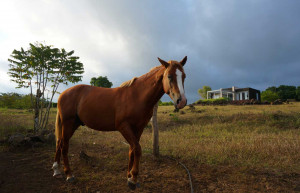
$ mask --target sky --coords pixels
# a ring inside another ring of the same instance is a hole
[[[199,97],[197,90],[208,84],[212,89],[227,88],[232,86],[243,87],[250,87],[264,91],[268,86],[291,85],[300,86],[300,0],[250,0],[246,1],[234,0],[168,0],[164,1],[154,0],[113,0],[107,1],[99,0],[4,0],[0,3],[0,93],[6,92],[29,93],[27,89],[16,89],[16,84],[11,81],[7,73],[9,64],[7,60],[14,49],[29,48],[29,43],[42,42],[58,48],[64,48],[68,51],[75,50],[74,56],[79,56],[85,70],[81,84],[89,84],[91,77],[106,76],[113,83],[113,87],[117,87],[123,82],[137,76],[147,73],[151,68],[160,64],[157,57],[167,60],[180,60],[185,56],[189,57],[184,67],[186,75],[185,88],[186,95],[189,103],[195,102]],[[61,85],[58,90],[62,91],[71,86]],[[162,101],[170,101],[169,97],[165,95]]]

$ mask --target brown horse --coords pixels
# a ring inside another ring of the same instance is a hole
[[[68,159],[69,140],[77,128],[81,125],[85,125],[93,129],[101,131],[119,131],[130,145],[129,152],[129,161],[127,174],[128,180],[128,186],[132,189],[136,189],[137,177],[139,170],[139,163],[141,155],[141,148],[139,141],[144,128],[147,124],[152,116],[154,106],[163,95],[166,92],[174,102],[175,108],[181,109],[186,106],[187,101],[184,91],[184,84],[185,75],[183,67],[187,60],[186,55],[182,61],[165,61],[158,58],[159,62],[163,64],[152,69],[147,73],[139,77],[123,83],[120,87],[114,88],[104,88],[85,85],[77,85],[66,90],[59,96],[57,108],[56,127],[55,133],[57,138],[55,160],[53,167],[55,177],[61,177],[61,173],[59,169],[60,157],[63,156],[64,167],[64,171],[67,177],[67,181],[74,182],[74,178],[71,172]]]

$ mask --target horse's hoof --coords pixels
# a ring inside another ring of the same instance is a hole
[[[67,177],[66,181],[70,183],[72,183],[76,182],[76,178],[73,176],[69,177]]]
[[[56,174],[54,174],[53,177],[59,179],[63,178],[63,175],[60,173]]]
[[[140,183],[136,183],[136,187],[138,188],[142,187],[140,185]]]
[[[130,181],[127,182],[129,188],[132,190],[135,190],[136,188],[136,184]]]

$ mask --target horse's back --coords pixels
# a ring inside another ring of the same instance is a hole
[[[92,89],[92,86],[88,85],[85,85],[81,84],[83,85],[78,85],[71,87],[67,89],[61,93],[58,99],[58,105],[65,105],[69,103],[75,104],[74,103],[75,101],[79,102],[80,98],[84,95],[84,93],[90,92],[88,91]]]
[[[115,123],[115,101],[116,95],[118,88],[106,88],[96,87],[88,85],[76,85],[64,91],[61,95],[58,101],[58,107],[62,114],[65,119],[72,119],[76,118],[81,120],[79,121],[93,129],[102,130],[114,130],[115,128],[114,121]]]

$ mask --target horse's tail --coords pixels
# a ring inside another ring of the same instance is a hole
[[[56,140],[57,142],[60,138],[61,140],[62,132],[62,127],[60,114],[59,109],[58,107],[57,110],[56,121],[55,128],[55,132]]]

